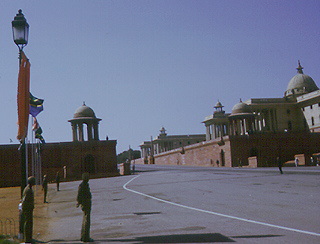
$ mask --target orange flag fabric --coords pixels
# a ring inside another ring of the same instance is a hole
[[[18,116],[18,130],[17,139],[21,141],[23,141],[27,136],[28,129],[29,113],[29,100],[30,94],[29,96],[30,88],[30,62],[22,50],[21,53],[21,61],[19,69],[18,82],[17,100]]]

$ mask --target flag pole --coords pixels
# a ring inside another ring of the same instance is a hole
[[[19,50],[19,65],[18,88],[18,130],[18,135],[17,137],[20,141],[20,145],[19,149],[21,152],[21,197],[22,197],[24,189],[27,185],[28,173],[28,156],[27,149],[28,151],[27,144],[27,139],[29,119],[29,98],[30,94],[29,90],[30,82],[30,65],[29,61],[23,52],[21,47]]]
[[[27,179],[26,168],[26,146],[25,139],[23,139],[19,148],[19,149],[21,153],[21,197],[22,199],[24,188],[25,188],[27,184],[26,185]]]

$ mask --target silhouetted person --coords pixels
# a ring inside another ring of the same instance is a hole
[[[135,160],[133,160],[132,169],[133,174],[135,174]]]
[[[60,180],[60,176],[58,171],[56,175],[56,179],[57,191],[61,190],[59,188]]]
[[[28,179],[28,184],[25,188],[23,192],[22,201],[22,209],[23,225],[23,229],[24,233],[25,243],[33,243],[32,237],[33,229],[33,220],[34,200],[34,193],[32,188],[35,184],[35,178],[31,175]]]
[[[281,174],[283,174],[282,167],[282,161],[279,156],[278,158],[277,156],[277,161],[279,170]]]
[[[83,180],[80,184],[78,189],[77,202],[77,206],[78,208],[81,204],[81,208],[83,212],[83,217],[81,233],[81,241],[86,242],[93,242],[93,241],[90,237],[90,219],[91,209],[92,201],[91,203],[92,196],[90,190],[89,183],[88,185],[89,177],[89,173],[84,173],[82,176],[82,180]]]
[[[44,192],[44,203],[47,203],[46,198],[47,198],[48,184],[47,175],[44,175],[42,186],[42,188]]]

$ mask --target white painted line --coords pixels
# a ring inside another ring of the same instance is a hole
[[[267,223],[248,219],[237,217],[219,213],[201,209],[196,208],[172,202],[155,197],[127,188],[127,185],[140,176],[141,175],[138,175],[133,178],[123,185],[123,188],[128,191],[156,200],[162,202],[176,206],[196,211],[228,218],[246,222],[276,228],[291,231],[309,235],[320,236],[320,233],[318,233],[307,231],[292,228],[271,224]]]

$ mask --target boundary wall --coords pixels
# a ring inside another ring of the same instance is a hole
[[[230,142],[227,136],[220,140],[216,140],[206,141],[180,148],[158,154],[154,155],[155,164],[164,165],[188,165],[199,166],[222,167],[220,166],[228,167],[232,167],[231,161]],[[144,158],[135,159],[135,163],[140,164],[144,164]],[[147,162],[150,163],[150,158]]]

